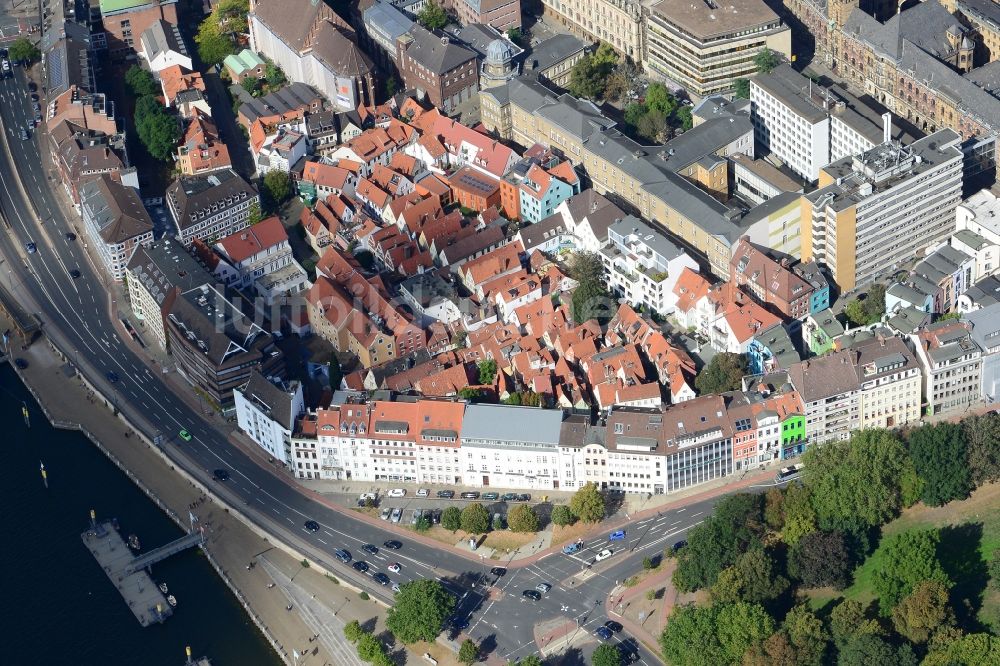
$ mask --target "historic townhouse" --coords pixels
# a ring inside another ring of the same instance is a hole
[[[964,409],[981,400],[982,364],[982,351],[973,339],[971,333],[972,328],[968,323],[956,321],[946,321],[933,324],[909,336],[923,371],[923,392],[927,413],[932,415],[947,411]]]

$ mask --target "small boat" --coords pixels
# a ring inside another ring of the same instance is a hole
[[[174,595],[169,595],[168,594],[167,599],[168,604],[172,607],[176,607],[177,605],[177,601]]]
[[[160,583],[158,587],[163,594],[167,594],[168,592],[168,587],[166,583]]]
[[[140,550],[140,545],[138,537],[133,534],[128,537],[128,546],[136,551]]]

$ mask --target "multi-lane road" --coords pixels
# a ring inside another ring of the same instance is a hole
[[[39,151],[43,137],[33,132],[29,141],[19,139],[19,131],[33,115],[23,70],[16,68],[14,78],[0,80],[0,113],[7,150],[0,150],[0,209],[8,225],[0,236],[0,280],[36,309],[48,334],[94,383],[115,399],[118,408],[149,436],[163,435],[167,455],[243,512],[261,528],[384,601],[391,602],[392,590],[373,581],[372,574],[383,571],[396,583],[429,576],[442,580],[460,599],[458,618],[469,623],[463,632],[489,645],[504,658],[519,658],[542,650],[535,642],[535,627],[578,623],[576,647],[585,656],[598,644],[592,631],[608,619],[602,605],[617,583],[639,570],[642,558],[662,551],[711,510],[712,499],[629,525],[626,540],[614,543],[615,556],[588,568],[594,554],[607,545],[603,538],[587,542],[582,552],[570,556],[554,553],[529,566],[514,566],[499,580],[489,570],[504,563],[485,561],[410,539],[376,521],[332,510],[301,491],[277,471],[260,466],[170,389],[119,336],[125,334],[114,320],[112,302],[115,292],[92,267],[83,248],[85,237],[78,218],[67,220],[57,203],[54,189],[61,186],[43,166]],[[356,559],[365,559],[371,567],[364,575],[340,563],[332,554],[336,548],[347,548]],[[554,587],[538,601],[525,600],[520,593],[544,581]],[[659,659],[643,646],[636,646],[644,664],[659,663]],[[212,481],[212,469],[228,469],[231,478],[224,482]],[[390,538],[403,542],[401,550],[387,551],[381,545]],[[376,556],[367,556],[360,547],[368,542],[381,548]],[[317,520],[321,529],[313,533],[303,527],[306,520]],[[185,428],[194,438],[184,443],[176,435]],[[399,574],[386,570],[393,561],[401,565]],[[36,253],[25,251],[28,242],[36,243]],[[120,379],[112,384],[106,377],[111,371]],[[76,240],[67,240],[67,232],[76,233]],[[74,280],[69,272],[80,271],[80,277]]]

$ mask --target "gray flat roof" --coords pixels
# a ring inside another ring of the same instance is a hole
[[[473,404],[466,407],[461,436],[463,440],[472,439],[510,441],[549,446],[556,446],[559,442],[563,415],[561,411],[535,408],[501,405]]]

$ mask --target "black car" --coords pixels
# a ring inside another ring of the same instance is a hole
[[[536,590],[524,590],[522,593],[522,597],[535,601],[539,601],[543,595]]]
[[[482,495],[482,499],[489,501],[494,501],[499,499],[499,494],[495,492],[487,492]]]
[[[73,270],[70,270],[69,274],[72,279],[78,279],[82,276],[80,271],[76,269],[71,269]]]
[[[474,500],[480,498],[480,493],[475,491],[466,492],[462,493],[461,498],[466,499]]]
[[[119,380],[119,376],[113,371],[108,371],[106,375],[107,380],[112,383],[117,383]]]
[[[675,553],[679,552],[682,549],[687,545],[687,540],[681,540],[674,543],[671,550]]]
[[[622,664],[627,665],[637,663],[640,659],[639,655],[631,648],[622,643],[618,643],[618,648],[620,655]]]
[[[452,490],[441,490],[436,493],[436,497],[446,499],[451,499],[455,496],[455,492]]]
[[[456,617],[451,619],[450,625],[454,630],[459,631],[466,629],[470,624],[468,618],[460,618]]]
[[[384,573],[378,572],[373,575],[373,580],[374,580],[381,585],[385,586],[390,583],[390,579]]]
[[[305,529],[311,532],[315,533],[320,530],[320,526],[317,521],[311,520],[307,520],[304,524]]]
[[[363,551],[371,555],[374,555],[378,553],[378,548],[371,544],[365,544],[362,548]]]
[[[369,569],[369,565],[363,561],[357,561],[353,563],[352,567],[356,570],[363,573]]]
[[[402,547],[402,543],[398,541],[394,540],[388,540],[383,543],[383,547],[392,550],[398,550]]]
[[[433,524],[440,524],[441,518],[443,513],[441,509],[434,509],[429,512],[430,518]]]
[[[223,469],[216,469],[213,473],[214,479],[218,481],[225,481],[230,478],[230,474],[227,470]],[[311,531],[316,531],[315,529]],[[317,527],[318,530],[318,524]]]
[[[518,495],[515,493],[504,493],[506,494],[502,495],[501,500],[506,502],[509,501],[514,501],[517,499]]]
[[[517,501],[520,502],[527,502],[531,500],[531,496],[532,495],[524,493],[526,494],[519,494],[517,497]]]
[[[609,620],[604,623],[604,627],[611,631],[615,633],[622,631],[623,627],[621,623],[611,620]]]
[[[65,239],[68,241],[75,241],[76,239],[76,234],[71,232],[67,232],[65,235]]]
[[[35,243],[30,241],[25,243],[25,249],[29,254],[33,254],[37,252],[37,247]]]
[[[505,575],[507,571],[506,568],[500,567],[493,567],[490,571],[493,575],[499,578]]]
[[[37,92],[37,86],[33,81],[29,81],[27,85],[28,90],[31,92]]]
[[[351,554],[347,551],[343,549],[338,549],[334,551],[335,556],[344,563],[346,564],[351,562],[352,558]]]
[[[14,363],[17,368],[22,370],[27,368],[29,364],[25,359],[21,358],[15,358]]]

